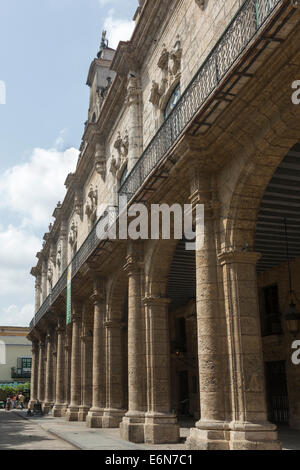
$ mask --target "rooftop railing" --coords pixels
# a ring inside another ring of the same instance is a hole
[[[166,154],[201,107],[207,100],[233,65],[268,19],[276,8],[284,0],[246,0],[240,8],[206,59],[197,72],[182,95],[176,106],[169,115],[146,148],[119,190],[119,195],[125,195],[130,199],[137,191],[156,166]],[[71,262],[54,287],[51,293],[45,300],[30,324],[31,331],[66,287],[68,271],[72,265],[72,278],[99,244],[100,240],[97,234],[97,229],[100,223],[103,223],[103,216],[101,216],[82,245],[77,252]]]

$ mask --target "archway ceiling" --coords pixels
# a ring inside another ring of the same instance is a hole
[[[262,257],[258,264],[258,271],[265,271],[279,265],[287,260],[287,255],[285,237],[284,219],[286,218],[290,259],[300,256],[300,143],[297,143],[288,153],[277,168],[267,187],[263,198],[260,207],[256,229],[256,237],[255,250],[262,253]]]

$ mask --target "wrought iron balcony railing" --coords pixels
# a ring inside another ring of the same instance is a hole
[[[284,0],[245,0],[240,8],[182,95],[176,106],[167,118],[146,148],[119,190],[119,194],[132,198],[152,171],[176,141],[193,118],[214,91],[236,61],[241,55],[277,7]],[[97,235],[97,228],[99,223],[103,223],[103,215],[98,221],[72,260],[72,277],[74,277],[78,270],[91,254],[99,243],[100,239]],[[66,287],[69,266],[64,272],[50,294],[45,300],[30,324],[31,331]]]
[[[283,0],[246,0],[226,29],[182,95],[176,106],[166,119],[147,147],[122,185],[119,191],[130,199],[141,186],[145,180],[175,142],[186,126],[190,123],[197,112],[210,96],[235,62],[277,6]]]
[[[22,369],[18,369],[14,367],[12,367],[11,370],[11,378],[18,378],[22,379],[25,378],[30,378],[31,376],[31,372],[29,371],[25,371]]]

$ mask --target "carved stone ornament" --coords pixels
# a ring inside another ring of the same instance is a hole
[[[56,259],[56,263],[59,268],[61,267],[62,257],[62,249],[61,244],[59,244],[57,250]]]
[[[161,78],[159,82],[154,80],[152,82],[152,86],[149,101],[155,106],[161,108],[163,107],[164,99],[168,93],[170,89],[174,87],[175,82],[178,82],[180,77],[181,69],[182,50],[181,43],[179,35],[177,35],[175,44],[172,50],[168,51],[164,43],[163,45],[163,49],[157,65],[161,71]]]
[[[92,221],[94,221],[96,217],[97,206],[98,200],[98,191],[96,186],[95,190],[92,184],[89,189],[88,198],[85,207],[85,212],[88,218]]]
[[[140,94],[141,94],[141,90],[139,85],[139,81],[134,75],[130,73],[128,79],[127,89],[127,93],[125,103],[129,106],[140,103],[139,102]]]
[[[118,134],[117,139],[114,145],[118,152],[118,157],[112,156],[110,167],[110,171],[115,175],[117,174],[120,169],[124,167],[128,160],[129,139],[127,130],[126,130],[123,139],[121,136],[120,131]]]
[[[50,283],[52,282],[53,278],[53,270],[51,266],[49,266],[47,273],[47,278]]]
[[[73,219],[69,232],[69,237],[68,239],[71,246],[72,244],[72,246],[76,243],[78,234],[78,230],[77,225]]]

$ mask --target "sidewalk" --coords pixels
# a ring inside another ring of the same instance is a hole
[[[26,410],[22,411],[18,410],[14,412],[19,414],[24,418],[36,423],[44,430],[64,440],[81,450],[174,450],[187,450],[184,444],[185,440],[189,434],[189,427],[180,428],[181,443],[177,444],[149,445],[145,444],[135,444],[120,439],[120,434],[119,429],[91,429],[86,426],[86,423],[78,422],[68,422],[63,418],[55,418],[50,415],[42,417],[32,417],[28,418],[26,415]],[[300,450],[300,431],[291,430],[286,426],[279,428],[279,438],[283,444],[283,450]]]

